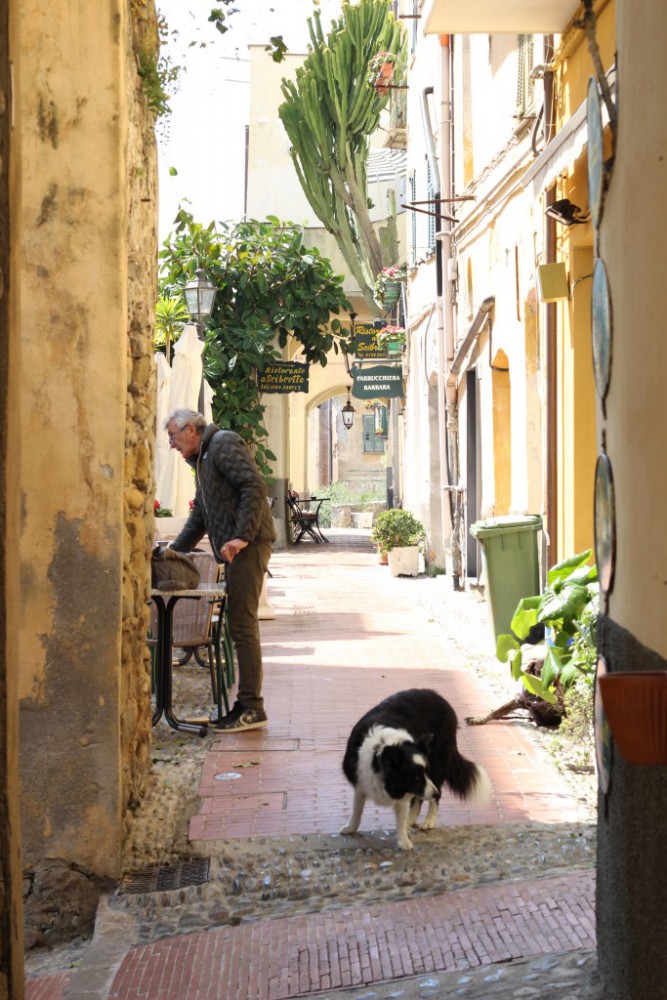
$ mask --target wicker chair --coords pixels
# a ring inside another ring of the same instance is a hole
[[[213,699],[218,707],[224,702],[225,710],[229,712],[228,687],[234,682],[233,651],[229,636],[224,604],[224,593],[220,599],[187,599],[178,601],[174,609],[172,646],[174,650],[182,650],[183,654],[175,661],[180,665],[186,664],[193,655],[198,663],[209,670]],[[224,567],[216,562],[211,552],[195,551],[190,554],[197,564],[202,584],[213,585],[224,580]],[[155,608],[151,603],[151,636],[157,635],[157,614]]]

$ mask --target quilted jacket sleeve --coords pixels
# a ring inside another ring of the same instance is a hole
[[[188,552],[192,551],[207,531],[201,508],[199,493],[197,492],[190,513],[187,520],[178,536],[169,546],[177,551]]]

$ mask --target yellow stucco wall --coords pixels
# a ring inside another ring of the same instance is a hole
[[[119,876],[127,807],[139,794],[149,764],[150,700],[146,636],[153,484],[154,377],[152,370],[152,320],[156,291],[156,192],[154,123],[137,72],[136,52],[156,36],[153,0],[105,0],[101,5],[12,5],[15,128],[12,139],[14,313],[18,369],[16,443],[19,458],[12,469],[12,486],[20,500],[20,588],[16,620],[21,724],[21,798],[24,867],[36,881],[46,871],[81,872],[81,880],[67,895],[91,894],[80,906],[82,928],[93,913],[102,878]],[[40,943],[40,915],[31,914],[29,943]]]
[[[596,400],[592,361],[590,309],[591,277],[594,257],[592,224],[575,225],[568,229],[558,227],[558,259],[565,262],[570,284],[570,300],[558,303],[558,377],[557,381],[558,435],[558,536],[557,557],[561,559],[594,546],[593,503],[596,450]],[[589,79],[593,73],[593,64],[584,33],[577,30],[564,37],[556,54],[555,107],[558,128],[565,126],[570,116],[586,99]],[[585,212],[588,208],[587,158],[585,149],[578,159],[557,181],[556,198],[568,198]],[[615,3],[597,4],[597,37],[603,66],[607,69],[613,64],[615,48]]]

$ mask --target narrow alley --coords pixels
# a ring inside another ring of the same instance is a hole
[[[200,885],[103,897],[94,937],[74,969],[35,964],[28,969],[27,1000],[70,1000],[80,997],[121,1000],[278,1000],[309,995],[371,998],[535,996],[577,1000],[594,994],[594,895],[595,823],[592,798],[556,770],[541,738],[527,721],[516,718],[469,729],[463,719],[496,708],[511,688],[494,654],[486,606],[475,592],[454,593],[449,577],[394,578],[378,561],[365,532],[336,531],[329,546],[306,543],[274,555],[267,594],[276,618],[262,622],[268,729],[231,736],[184,737],[202,762],[197,811],[187,818],[190,849],[211,861],[208,876]],[[340,769],[345,743],[353,724],[370,707],[390,693],[413,686],[435,688],[453,704],[460,720],[459,746],[463,754],[486,768],[493,786],[492,800],[475,807],[443,794],[436,831],[414,833],[415,849],[407,854],[396,850],[392,812],[368,804],[357,836],[337,834],[350,815],[352,792]]]

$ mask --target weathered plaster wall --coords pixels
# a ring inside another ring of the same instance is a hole
[[[15,623],[18,619],[18,530],[19,512],[18,493],[13,487],[12,469],[17,459],[19,370],[18,365],[18,333],[12,319],[14,277],[11,271],[11,183],[10,172],[11,120],[11,84],[9,52],[9,5],[7,0],[0,0],[0,234],[0,330],[4,331],[0,339],[0,418],[4,432],[0,437],[0,823],[0,1000],[23,997],[24,982],[23,955],[24,949],[20,844],[17,671],[17,639]]]
[[[20,287],[21,377],[21,462],[15,473],[22,493],[21,576],[19,639],[23,861],[26,870],[28,945],[89,929],[101,886],[119,875],[127,806],[138,797],[148,760],[150,717],[145,643],[152,486],[153,379],[151,365],[151,315],[156,285],[155,158],[151,116],[137,76],[134,49],[155,34],[150,4],[107,0],[100,5],[17,5],[17,168],[21,176],[20,240],[16,249]],[[51,899],[56,892],[62,913],[56,917]]]

